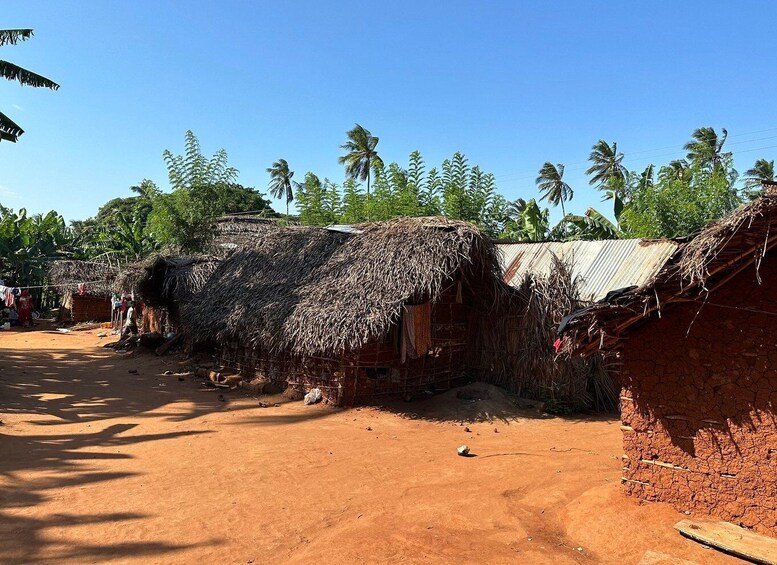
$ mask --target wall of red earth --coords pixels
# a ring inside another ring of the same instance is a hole
[[[756,281],[755,268],[748,269],[711,295],[703,308],[701,302],[678,304],[665,311],[662,319],[654,319],[631,332],[622,348],[622,417],[625,454],[623,484],[627,493],[642,499],[669,502],[681,511],[708,515],[777,536],[777,330],[777,257],[766,257],[760,270],[761,284]]]
[[[404,364],[400,360],[398,326],[383,338],[372,340],[357,351],[349,352],[334,358],[301,358],[288,355],[272,355],[260,349],[240,347],[221,349],[219,362],[225,367],[239,372],[248,378],[257,376],[284,386],[288,383],[306,391],[316,387],[321,388],[325,400],[342,405],[367,404],[386,399],[416,396],[431,388],[449,388],[465,381],[467,372],[467,326],[470,308],[457,300],[456,285],[445,291],[431,309],[431,332],[432,346],[429,353],[416,359],[407,358]]]
[[[69,320],[75,322],[85,322],[89,321],[98,322],[107,322],[111,321],[111,301],[107,298],[91,295],[83,295],[73,294],[70,310]]]

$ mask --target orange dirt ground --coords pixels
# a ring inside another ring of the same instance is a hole
[[[39,331],[0,332],[0,563],[275,563],[279,562],[546,563],[733,563],[738,562],[681,537],[671,526],[684,516],[664,505],[644,504],[620,494],[621,434],[616,418],[552,418],[531,410],[504,410],[504,403],[463,400],[451,393],[422,402],[402,403],[387,409],[337,409],[294,402],[267,408],[240,392],[208,389],[190,377],[164,376],[166,370],[178,371],[180,359],[175,355],[159,358],[151,354],[120,354],[101,348],[97,330],[67,333]],[[457,417],[490,411],[496,421],[460,424]],[[456,447],[468,443],[475,457],[458,457]]]

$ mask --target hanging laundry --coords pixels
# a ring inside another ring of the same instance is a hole
[[[86,294],[86,284],[84,283],[79,283],[78,286],[78,294],[82,296]]]
[[[15,297],[13,293],[13,289],[8,287],[3,287],[5,288],[4,297],[4,303],[6,307],[10,308],[14,306],[15,302]]]
[[[415,359],[427,354],[430,349],[432,344],[431,335],[431,305],[429,302],[419,305],[404,305],[402,329],[401,360],[404,363],[407,357]]]

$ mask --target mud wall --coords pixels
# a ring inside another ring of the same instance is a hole
[[[628,494],[647,500],[669,502],[680,511],[708,515],[768,533],[777,535],[777,311],[777,257],[768,257],[760,268],[761,284],[756,283],[755,268],[747,270],[708,297],[707,303],[683,303],[666,309],[661,319],[654,319],[630,333],[622,349],[622,416],[624,444],[623,486]]]
[[[315,387],[320,388],[326,400],[343,405],[366,404],[388,399],[422,394],[429,388],[448,388],[464,382],[467,372],[467,307],[457,299],[455,285],[442,294],[439,301],[431,306],[431,350],[427,355],[401,363],[399,327],[395,327],[386,335],[371,341],[357,351],[348,352],[339,357],[301,358],[285,354],[272,354],[259,348],[225,347],[220,350],[220,363],[226,367],[239,372],[249,379],[258,376],[282,385],[291,384],[307,391]]]
[[[111,322],[111,301],[107,298],[91,295],[82,295],[74,294],[71,301],[70,312],[69,320],[75,322]]]

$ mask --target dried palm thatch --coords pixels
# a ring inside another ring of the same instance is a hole
[[[278,223],[271,219],[255,216],[240,215],[236,216],[225,216],[214,220],[214,237],[207,249],[207,253],[212,256],[224,258],[236,251],[253,247],[261,238],[261,234],[268,230],[280,229]]]
[[[500,295],[511,291],[502,281],[495,246],[471,224],[439,218],[404,218],[385,222],[358,225],[352,234],[323,229],[297,227],[262,229],[253,234],[252,248],[236,252],[219,264],[202,289],[182,311],[183,324],[196,340],[256,347],[271,351],[287,351],[297,355],[335,354],[359,348],[371,338],[383,335],[399,320],[402,306],[407,302],[436,301],[445,284],[457,278],[474,289],[485,307],[493,305]]]
[[[138,284],[144,275],[145,271],[146,263],[142,261],[128,264],[121,267],[117,276],[114,281],[112,288],[113,292],[117,293],[130,292],[137,292]]]
[[[581,279],[573,275],[572,256],[563,260],[553,256],[550,271],[546,275],[526,274],[517,288],[520,299],[520,317],[516,318],[514,330],[505,336],[512,341],[504,348],[513,351],[513,363],[501,376],[497,383],[528,397],[548,401],[550,406],[569,409],[592,408],[603,410],[611,410],[617,408],[618,394],[608,367],[603,357],[584,358],[561,351],[557,353],[553,346],[556,336],[556,330],[563,317],[587,304],[580,297]]]
[[[110,296],[113,283],[118,273],[118,268],[107,263],[73,260],[59,260],[51,263],[48,270],[48,282],[57,288],[57,292],[63,295],[77,292],[79,283],[86,283],[86,291],[90,294],[100,296]]]
[[[143,266],[142,272],[134,287],[135,292],[150,306],[174,309],[179,305],[188,301],[195,293],[199,291],[218,264],[218,259],[210,256],[198,255],[194,256],[158,256],[147,261]]]
[[[633,325],[675,303],[700,300],[746,269],[753,268],[757,274],[762,259],[777,243],[777,239],[772,237],[773,224],[777,225],[777,195],[767,194],[710,225],[687,243],[680,247],[675,255],[653,279],[641,287],[597,304],[578,313],[563,331],[568,349],[584,354],[616,346],[625,331]]]

